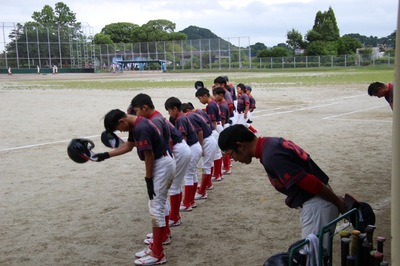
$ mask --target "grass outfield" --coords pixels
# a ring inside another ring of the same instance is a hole
[[[206,86],[213,83],[214,78],[220,75],[228,75],[231,82],[235,84],[239,83],[250,84],[254,86],[272,87],[303,86],[315,86],[357,84],[368,84],[375,81],[386,82],[393,81],[394,75],[394,71],[393,67],[381,67],[371,68],[323,68],[301,69],[285,69],[257,71],[223,71],[217,70],[210,72],[180,72],[182,71],[164,73],[158,72],[133,72],[127,71],[123,73],[75,74],[59,74],[60,76],[45,75],[39,76],[33,75],[27,76],[20,80],[14,80],[8,85],[2,87],[12,89],[12,85],[15,81],[25,89],[50,88],[54,89],[58,88],[81,89],[102,89],[125,90],[151,88],[182,88],[193,87],[194,79],[203,81]]]

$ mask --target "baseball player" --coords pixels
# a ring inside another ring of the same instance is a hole
[[[223,130],[220,135],[218,144],[222,151],[231,155],[234,160],[243,163],[250,164],[253,158],[259,159],[264,168],[273,187],[278,191],[286,195],[285,203],[288,207],[299,209],[302,232],[302,238],[306,238],[310,234],[318,234],[321,228],[333,220],[338,217],[339,213],[345,213],[345,206],[344,199],[336,195],[328,184],[329,178],[318,166],[304,150],[290,140],[276,137],[258,137],[243,125],[234,125]],[[324,241],[326,247],[328,246],[329,236]]]
[[[236,108],[236,104],[237,100],[235,87],[229,80],[228,76],[224,76],[224,78],[226,82],[226,86],[232,97],[232,99],[234,103],[234,104]]]
[[[238,99],[237,106],[237,119],[235,123],[236,124],[240,124],[247,125],[248,114],[250,105],[249,98],[246,93],[246,88],[244,84],[240,83],[237,86]]]
[[[184,195],[183,200],[181,204],[180,211],[186,212],[190,211],[197,206],[195,200],[195,194],[198,186],[197,167],[202,155],[202,148],[199,141],[198,137],[194,130],[194,127],[186,116],[182,111],[182,103],[177,97],[171,97],[166,100],[165,104],[165,108],[173,119],[175,127],[180,131],[184,138],[191,151],[190,156],[190,161],[185,175],[184,176],[184,184],[185,182]]]
[[[190,160],[190,149],[180,132],[167,120],[163,117],[161,113],[156,110],[150,96],[142,93],[137,95],[132,99],[131,106],[137,115],[146,117],[152,121],[158,128],[161,131],[172,148],[172,152],[176,163],[176,173],[169,190],[170,200],[170,212],[166,214],[167,229],[165,233],[170,234],[168,226],[178,226],[181,224],[180,205],[182,198],[182,188],[183,182]]]
[[[195,112],[196,113],[202,116],[206,121],[209,126],[210,126],[211,130],[215,129],[214,128],[213,126],[210,118],[204,109],[201,109],[195,108],[191,102],[187,102],[182,104],[182,110],[185,114],[186,113],[189,111]]]
[[[158,129],[151,121],[144,117],[127,114],[117,108],[108,112],[104,119],[104,125],[106,130],[110,132],[117,130],[124,132],[129,132],[128,140],[121,146],[111,151],[97,154],[95,156],[99,162],[112,157],[121,155],[131,151],[136,145],[139,158],[145,162],[146,175],[145,178],[149,200],[149,210],[151,217],[153,240],[150,246],[135,254],[138,258],[133,262],[137,265],[150,265],[161,264],[166,262],[163,245],[163,239],[166,230],[165,211],[168,194],[168,190],[173,179],[175,171],[175,162],[168,152],[168,145]]]
[[[225,96],[225,100],[229,106],[230,116],[233,122],[237,120],[233,117],[236,115],[234,103],[232,97],[233,96],[229,93],[225,93],[224,98]],[[222,87],[224,90],[229,92],[227,88],[227,84],[225,78],[221,76],[219,76],[214,80],[214,84],[213,88]]]
[[[223,128],[228,128],[226,127],[230,126],[229,122],[229,108],[224,98],[224,94],[227,92],[223,89],[224,88],[218,87],[213,90],[213,95],[219,106],[221,111],[221,124]],[[227,154],[223,154],[222,159],[223,165],[223,169],[222,174],[225,175],[231,174],[231,157]]]
[[[250,85],[246,85],[246,94],[248,95],[249,99],[249,112],[247,113],[248,115],[247,126],[253,133],[257,133],[258,131],[251,125],[252,121],[253,112],[256,107],[256,101],[252,95],[252,93],[251,95],[252,89]]]
[[[384,97],[389,104],[392,110],[393,110],[393,84],[391,83],[383,84],[385,83],[377,82],[373,82],[375,83],[371,83],[368,88],[368,94],[371,96],[375,96],[379,98]]]
[[[215,154],[215,150],[217,147],[217,143],[215,139],[212,135],[212,131],[213,132],[202,116],[198,114],[193,111],[187,111],[186,115],[190,121],[194,128],[198,136],[200,143],[202,147],[202,181],[195,194],[195,200],[208,199],[207,189],[209,190],[213,188],[211,180],[212,176],[212,171],[211,169],[213,165]]]
[[[221,112],[218,105],[210,96],[209,90],[205,88],[202,88],[196,91],[195,95],[201,103],[206,105],[205,110],[209,117],[211,121],[213,128],[212,135],[217,143],[218,140],[219,132],[223,130],[221,123]],[[218,181],[222,181],[222,154],[219,148],[217,147],[214,158],[214,165],[212,175],[212,180]]]

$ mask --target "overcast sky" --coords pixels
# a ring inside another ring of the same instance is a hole
[[[99,32],[107,24],[119,22],[129,22],[141,25],[156,19],[166,19],[176,24],[176,31],[180,31],[191,25],[208,29],[222,38],[245,37],[252,44],[260,42],[270,47],[286,41],[286,35],[288,31],[294,28],[304,36],[313,26],[316,13],[320,11],[327,11],[330,6],[333,8],[341,35],[353,33],[369,36],[386,37],[396,29],[398,2],[394,0],[248,0],[66,0],[61,2],[65,3],[76,15],[77,21],[89,26],[87,31],[94,34]],[[40,11],[46,4],[54,8],[57,1],[49,0],[13,0],[2,4],[0,11],[0,22],[6,22],[6,26],[13,22],[25,23],[32,20],[31,17],[34,11]],[[242,46],[248,46],[244,42]]]

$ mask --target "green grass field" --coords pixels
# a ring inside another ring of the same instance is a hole
[[[361,84],[363,83],[368,84],[375,81],[387,82],[394,80],[394,71],[393,67],[377,67],[373,68],[325,68],[299,69],[252,71],[227,71],[217,70],[210,72],[198,72],[201,79],[206,85],[213,83],[213,79],[219,75],[228,75],[231,81],[235,84],[240,82],[245,84],[260,85],[266,85],[272,87],[330,85]],[[166,88],[170,87],[179,88],[183,88],[192,87],[194,80],[181,77],[189,73],[194,76],[196,72],[179,72],[160,73],[157,78],[141,79],[135,79],[137,72],[125,72],[122,74],[110,75],[106,77],[99,78],[101,74],[91,74],[82,79],[70,78],[72,79],[39,79],[35,78],[18,81],[25,89],[34,88],[44,88],[97,89],[130,90],[134,89],[153,88]],[[140,75],[147,73],[137,73]]]

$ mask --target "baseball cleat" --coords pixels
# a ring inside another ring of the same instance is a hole
[[[178,221],[169,220],[169,226],[172,227],[178,226],[182,223],[181,220],[181,219],[176,220]]]
[[[153,243],[153,238],[146,238],[144,241],[145,244],[149,245]],[[169,237],[164,241],[163,242],[162,244],[164,245],[167,245],[171,243],[170,237]]]
[[[164,254],[163,255],[160,259],[159,259],[155,257],[151,256],[153,255],[148,255],[144,257],[138,259],[134,261],[134,264],[137,265],[157,265],[166,263],[166,258]]]
[[[192,206],[187,207],[183,205],[180,206],[180,211],[183,212],[188,212],[192,211]]]
[[[195,196],[195,200],[206,199],[208,198],[208,196],[206,192],[204,195],[202,195],[197,192],[196,192]]]
[[[151,252],[150,247],[149,249],[148,247],[136,253],[135,252],[135,256],[138,258],[141,258],[147,256],[151,254]]]

